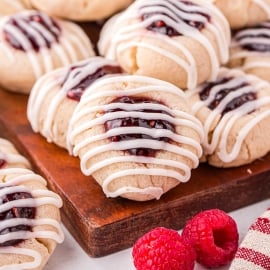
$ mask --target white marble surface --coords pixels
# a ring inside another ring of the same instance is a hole
[[[44,270],[61,270],[59,269],[72,270],[78,269],[83,270],[105,270],[109,269],[114,270],[134,270],[135,268],[133,265],[131,253],[131,248],[111,255],[100,258],[92,258],[87,255],[80,247],[66,229],[65,231],[66,237],[64,243],[58,246],[48,263]],[[233,212],[229,213],[236,221],[237,223],[240,236],[240,241],[242,240],[248,229],[248,228],[258,216],[262,214],[266,209],[270,207],[270,199],[269,199],[244,208],[243,208]],[[196,265],[195,270],[203,270],[206,269],[199,265]],[[218,270],[224,270],[228,269],[228,267],[222,267]]]

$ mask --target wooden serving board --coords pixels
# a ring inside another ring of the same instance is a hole
[[[66,151],[50,143],[38,134],[33,133],[26,117],[27,96],[15,94],[0,90],[0,136],[10,139],[21,152],[31,160],[35,170],[47,179],[50,188],[62,197],[64,204],[62,210],[63,222],[78,242],[90,256],[96,257],[109,254],[131,246],[137,238],[154,226],[164,226],[176,229],[181,229],[187,219],[200,210],[212,208],[221,208],[227,212],[270,197],[270,154],[250,165],[231,169],[220,169],[211,167],[205,164],[194,170],[191,179],[188,183],[180,185],[166,194],[159,201],[141,202],[135,202],[119,198],[115,199],[106,198],[98,184],[90,177],[83,176],[79,167],[79,160],[68,155]]]

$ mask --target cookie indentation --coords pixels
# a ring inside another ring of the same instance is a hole
[[[236,33],[235,38],[236,42],[239,43],[242,48],[249,51],[258,52],[269,52],[270,50],[270,45],[269,41],[270,35],[270,22],[264,22],[266,23],[258,24],[257,26],[250,28],[241,30]]]
[[[249,82],[244,81],[240,81],[236,82],[236,80],[232,77],[226,77],[218,80],[214,82],[210,82],[206,84],[202,89],[199,94],[201,100],[204,101],[210,100],[207,105],[208,108],[212,110],[216,109],[220,104],[229,94],[242,88],[250,86]],[[221,111],[221,115],[223,115],[228,112],[229,112],[238,108],[247,102],[254,100],[256,100],[257,96],[255,92],[249,91],[251,92],[244,93],[228,100],[226,104]]]
[[[58,43],[60,38],[61,30],[57,22],[47,15],[37,12],[33,14],[20,14],[12,16],[5,24],[3,28],[4,38],[13,48],[27,52],[28,51],[33,50],[38,53],[42,48],[51,48],[54,43]]]
[[[199,30],[200,31],[205,27],[206,23],[210,21],[210,17],[209,15],[198,10],[197,9],[198,6],[188,1],[178,1],[178,3],[168,1],[169,3],[165,5],[144,5],[141,9],[142,14],[140,19],[143,21],[149,20],[149,24],[146,28],[147,30],[155,32],[171,37],[178,36],[182,35],[181,31],[181,27],[185,27],[190,26]]]
[[[6,160],[0,158],[0,169],[3,168],[6,164]]]
[[[35,218],[36,210],[34,207],[19,207],[13,206],[15,207],[12,207],[8,210],[0,213],[0,221],[3,221],[11,219],[19,219],[23,218],[28,219],[33,219]],[[1,197],[1,205],[17,200],[22,200],[26,199],[33,198],[31,194],[27,192],[21,192],[9,193],[9,187],[3,187],[5,188],[0,188],[0,191],[4,189],[8,190]],[[22,224],[12,226],[5,228],[0,231],[0,235],[3,235],[8,234],[13,232],[24,231],[31,231],[31,226]],[[21,242],[23,240],[21,239],[14,239],[1,243],[0,242],[0,246],[10,246],[15,245]]]
[[[86,67],[84,70],[84,67],[88,64],[83,64],[85,65],[73,66],[71,67],[68,72],[63,81],[62,85],[65,89],[66,92],[67,90],[67,97],[74,100],[79,102],[83,93],[87,87],[91,85],[94,81],[106,75],[113,74],[118,74],[123,73],[123,72],[120,66],[105,65],[97,67],[97,69],[91,70],[89,74],[89,71],[88,73]]]
[[[127,132],[122,134],[111,137],[110,138],[112,142],[139,140],[147,139],[168,142],[170,138],[166,137],[150,136],[152,135],[148,133],[130,133],[128,128],[140,127],[144,128],[149,129],[154,132],[160,129],[165,129],[174,132],[175,128],[173,124],[165,120],[156,119],[155,114],[165,114],[170,115],[165,110],[159,110],[149,109],[149,106],[141,106],[133,110],[136,112],[141,112],[145,114],[152,114],[153,118],[151,119],[147,117],[147,119],[143,119],[135,117],[126,117],[109,120],[105,122],[105,127],[106,131],[117,128],[122,128],[124,127]],[[115,99],[112,103],[138,104],[144,105],[148,104],[159,104],[159,102],[152,100],[144,98],[134,97],[128,97],[126,96]],[[157,150],[149,147],[134,147],[126,150],[129,154],[138,156],[153,157]],[[106,113],[118,112],[126,110],[119,108],[106,111]]]

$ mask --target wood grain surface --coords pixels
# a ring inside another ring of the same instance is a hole
[[[115,199],[106,198],[100,187],[93,178],[83,176],[79,167],[79,160],[68,155],[66,151],[48,142],[38,134],[33,133],[26,117],[27,96],[7,92],[3,90],[0,94],[0,136],[5,137],[12,141],[21,153],[28,157],[32,163],[36,172],[40,173],[48,180],[49,188],[56,192],[62,197],[64,204],[62,211],[63,222],[75,238],[88,254],[93,257],[103,256],[131,246],[137,238],[154,226],[164,226],[177,229],[181,229],[187,219],[200,210],[212,208],[220,208],[226,211],[230,211],[259,201],[270,197],[270,154],[250,165],[231,169],[219,169],[203,164],[192,172],[192,178],[188,183],[180,185],[166,194],[159,201],[141,202],[135,202],[119,198]]]

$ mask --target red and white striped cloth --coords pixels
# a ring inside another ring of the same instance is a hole
[[[265,212],[253,223],[249,229],[247,234],[244,238],[238,249],[238,250],[229,270],[270,270],[270,208]]]

